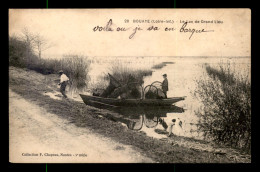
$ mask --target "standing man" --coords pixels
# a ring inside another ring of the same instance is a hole
[[[65,95],[66,84],[67,86],[67,81],[69,81],[69,78],[64,74],[62,70],[60,70],[59,73],[60,77],[60,81],[59,85],[62,85],[60,87],[60,91],[65,98],[67,98],[66,93]]]
[[[162,83],[162,88],[164,95],[165,93],[165,98],[167,98],[168,84],[167,74],[164,74],[163,77],[164,79]]]

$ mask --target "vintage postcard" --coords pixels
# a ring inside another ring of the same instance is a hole
[[[9,9],[9,162],[14,163],[251,163],[251,9],[246,9]]]

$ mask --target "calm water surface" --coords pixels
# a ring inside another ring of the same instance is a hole
[[[202,133],[197,133],[197,118],[194,111],[199,109],[202,105],[193,95],[194,91],[196,88],[196,80],[203,79],[207,79],[207,76],[204,65],[206,63],[212,66],[218,67],[219,63],[223,63],[225,65],[230,64],[231,69],[242,75],[248,74],[251,69],[251,58],[247,57],[242,58],[242,57],[225,58],[213,57],[206,58],[196,57],[161,57],[159,58],[155,57],[151,58],[147,57],[143,58],[136,58],[132,57],[126,58],[114,58],[106,58],[106,61],[101,60],[91,63],[91,69],[89,73],[91,79],[90,83],[93,85],[98,82],[111,70],[112,66],[116,64],[126,66],[133,69],[151,69],[153,65],[163,62],[174,62],[174,64],[168,64],[164,67],[160,69],[153,69],[152,76],[148,76],[144,78],[144,86],[148,85],[155,81],[163,81],[162,75],[166,73],[168,76],[169,86],[168,97],[179,97],[186,96],[185,100],[174,104],[178,111],[172,109],[166,110],[140,110],[126,109],[118,111],[128,119],[123,122],[128,128],[145,132],[149,136],[156,138],[162,138],[167,137],[167,134],[163,132],[165,127],[158,121],[162,120],[169,126],[173,124],[172,120],[175,119],[177,120],[172,130],[174,135],[189,137],[193,137],[197,139],[202,139]],[[181,125],[177,125],[181,122]],[[132,128],[134,124],[135,128]]]

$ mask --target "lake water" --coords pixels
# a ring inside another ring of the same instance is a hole
[[[206,63],[212,66],[218,67],[219,63],[223,63],[225,65],[230,64],[231,70],[234,70],[238,74],[245,75],[249,73],[251,78],[250,70],[251,70],[251,57],[207,57],[209,58],[201,57],[120,57],[101,57],[99,58],[93,58],[90,67],[89,76],[90,74],[90,85],[94,85],[100,81],[114,66],[119,65],[134,69],[151,69],[153,65],[163,62],[173,62],[173,64],[168,64],[160,69],[152,69],[153,71],[152,75],[144,78],[144,86],[148,85],[155,81],[163,81],[162,75],[166,73],[168,77],[169,86],[168,97],[179,97],[186,96],[185,100],[175,103],[176,106],[184,109],[184,112],[171,112],[161,115],[156,112],[160,117],[153,121],[157,121],[159,118],[166,122],[169,126],[173,124],[172,120],[175,119],[177,120],[172,130],[175,135],[191,137],[198,139],[202,139],[202,133],[197,133],[197,118],[194,111],[199,109],[202,104],[197,99],[192,96],[197,86],[195,81],[199,79],[204,79],[208,77],[204,65]],[[143,124],[140,130],[144,132],[149,136],[156,138],[160,138],[167,137],[166,134],[155,132],[164,130],[163,126],[159,124],[153,126],[152,128]],[[139,115],[134,121],[138,123],[144,122],[145,113]],[[178,125],[180,120],[181,122],[182,126]]]

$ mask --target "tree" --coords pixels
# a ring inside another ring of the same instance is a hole
[[[30,32],[29,32],[28,28],[24,27],[26,28],[23,28],[22,33],[23,34],[22,39],[25,43],[26,47],[26,55],[28,59],[32,54],[33,53],[32,51],[34,47],[34,38],[35,38],[33,34]]]
[[[47,39],[46,39],[39,33],[34,33],[30,32],[26,27],[24,29],[23,27],[22,34],[23,34],[22,38],[26,44],[27,48],[27,56],[29,57],[31,56],[33,52],[31,51],[37,51],[37,53],[40,60],[41,58],[43,50],[44,51],[52,47],[54,45],[50,43],[49,43]]]
[[[41,60],[42,51],[44,51],[52,47],[53,45],[49,43],[48,42],[43,36],[38,33],[34,36],[34,40],[35,46],[38,52],[38,56]]]

